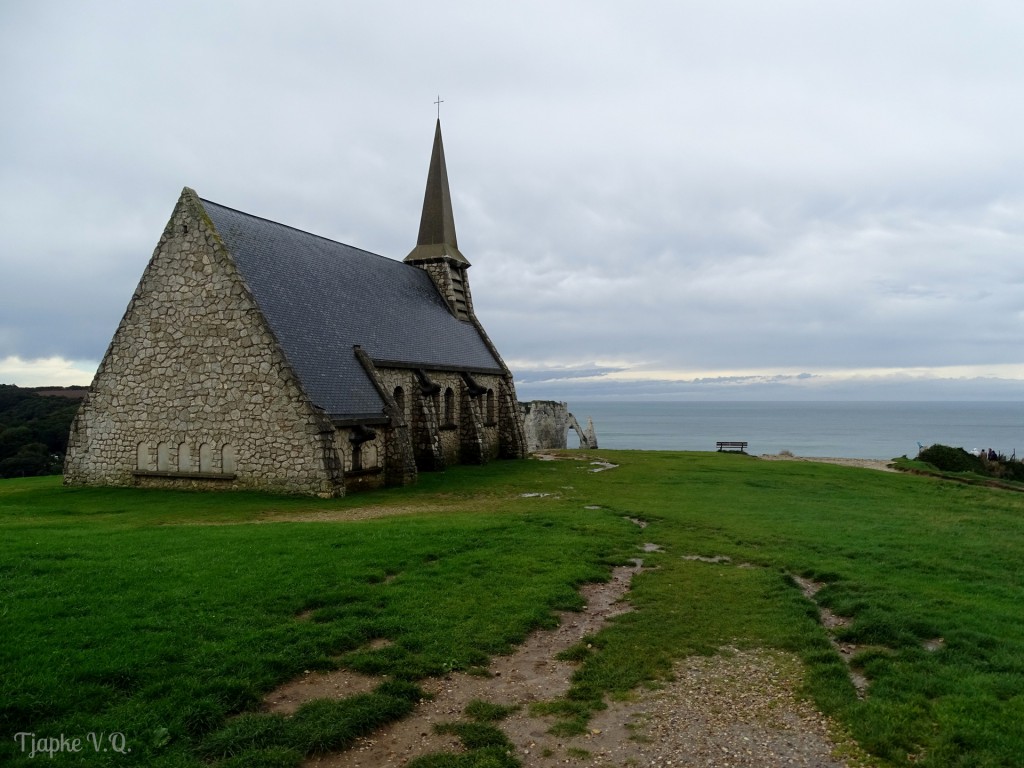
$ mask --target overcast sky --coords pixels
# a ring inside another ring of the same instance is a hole
[[[469,274],[478,315],[515,374],[521,399],[649,398],[822,399],[1021,399],[1024,370],[1024,7],[1020,0],[725,0],[682,2],[193,2],[0,1],[0,383],[88,385],[184,185],[222,204],[401,260],[415,243],[438,97],[460,249],[474,265]]]

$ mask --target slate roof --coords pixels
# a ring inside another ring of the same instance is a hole
[[[502,369],[473,323],[456,319],[425,270],[204,200],[203,204],[310,399],[335,419],[371,419],[383,416],[384,403],[352,351],[358,343],[374,361],[400,363],[404,366],[502,374]]]

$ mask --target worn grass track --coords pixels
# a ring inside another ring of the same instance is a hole
[[[765,462],[732,454],[601,452],[619,468],[593,474],[585,461],[507,462],[422,476],[419,487],[326,501],[247,494],[209,495],[123,489],[67,490],[48,478],[0,481],[0,673],[0,763],[37,765],[13,738],[21,731],[44,737],[121,733],[132,753],[57,752],[50,764],[85,764],[183,766],[210,764],[294,765],[304,755],[345,743],[341,736],[403,714],[422,676],[477,667],[552,620],[553,612],[578,605],[577,585],[607,576],[609,566],[636,555],[647,540],[665,551],[642,555],[655,569],[636,577],[631,599],[638,610],[621,617],[583,649],[575,685],[564,702],[551,704],[566,728],[578,726],[603,699],[663,674],[680,655],[712,653],[723,644],[795,650],[807,666],[808,694],[874,754],[894,764],[1010,766],[1024,753],[1024,568],[1024,495],[930,479],[808,463]],[[263,692],[299,673],[341,664],[407,681],[337,711],[314,712],[281,723],[252,715]],[[811,604],[791,581],[791,573],[825,582],[815,599],[851,621],[840,637],[862,647],[857,663],[871,681],[866,698],[859,699]],[[363,520],[344,519],[397,508],[410,514]],[[269,520],[309,519],[329,515],[328,522],[246,524]],[[716,563],[685,558],[694,555],[729,557]],[[649,521],[642,531],[628,517]]]

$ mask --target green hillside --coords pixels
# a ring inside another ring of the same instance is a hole
[[[580,664],[567,697],[546,703],[553,727],[571,733],[610,697],[671,673],[673,661],[691,654],[714,655],[723,647],[783,649],[803,659],[805,695],[842,725],[880,765],[1017,766],[1024,751],[1024,494],[922,477],[803,462],[767,462],[743,455],[599,451],[619,467],[598,473],[582,460],[502,462],[423,475],[418,486],[330,501],[236,493],[222,495],[125,489],[63,489],[56,477],[0,481],[0,609],[5,633],[0,658],[0,764],[39,764],[17,749],[12,734],[122,733],[132,753],[90,755],[90,765],[201,766],[298,765],[305,755],[337,748],[409,710],[425,677],[457,669],[475,670],[553,620],[553,612],[581,606],[576,587],[637,555],[646,541],[663,549],[641,555],[652,568],[635,577],[630,598],[635,610],[620,617],[573,654]],[[391,677],[376,692],[282,717],[259,712],[261,695],[298,674],[340,666]],[[822,606],[849,620],[835,638],[858,648],[852,667],[870,683],[861,699],[818,616]],[[794,579],[812,579],[824,586],[812,599],[806,598]],[[71,765],[77,756],[57,753],[47,765]],[[471,752],[458,765],[486,765]]]

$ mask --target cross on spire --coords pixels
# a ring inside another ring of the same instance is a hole
[[[444,100],[438,95],[437,99],[434,103],[437,107],[437,115],[439,121],[439,118],[440,104],[444,102]]]

